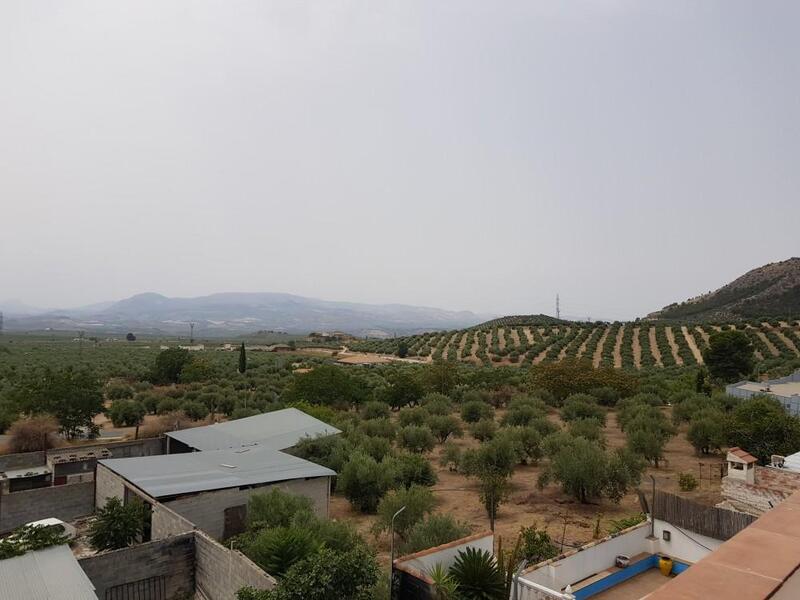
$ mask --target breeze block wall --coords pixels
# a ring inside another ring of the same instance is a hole
[[[240,552],[224,547],[200,531],[195,531],[196,564],[196,600],[234,600],[239,589],[249,586],[258,589],[273,589],[276,585],[276,580],[261,569]]]
[[[0,533],[6,533],[23,524],[45,518],[54,517],[68,522],[80,517],[91,515],[94,511],[94,481],[75,484],[41,488],[0,495]]]

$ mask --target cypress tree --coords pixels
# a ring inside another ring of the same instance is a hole
[[[239,362],[238,369],[239,373],[244,374],[247,369],[247,361],[246,354],[245,345],[246,344],[242,343],[240,348],[239,357]]]

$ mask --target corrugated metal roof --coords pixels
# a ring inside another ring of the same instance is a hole
[[[100,460],[100,464],[104,465],[155,498],[161,498],[183,494],[313,477],[336,476],[335,472],[325,467],[281,452],[257,446],[232,450],[209,451],[144,457]]]
[[[295,408],[288,408],[237,420],[167,433],[169,437],[182,442],[195,449],[203,451],[257,445],[276,450],[281,450],[292,447],[305,437],[325,436],[340,433],[338,429],[319,420]]]
[[[81,568],[67,545],[60,545],[28,553],[22,556],[0,560],[0,598],[19,600],[98,600],[94,586]]]

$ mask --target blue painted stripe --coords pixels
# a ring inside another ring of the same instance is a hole
[[[658,568],[659,563],[659,559],[658,555],[650,555],[650,556],[611,574],[584,587],[577,591],[573,592],[577,600],[584,600],[607,590],[652,568]],[[689,568],[688,564],[678,562],[673,559],[673,564],[672,573],[677,575]]]

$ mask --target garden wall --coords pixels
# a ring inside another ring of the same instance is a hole
[[[195,531],[196,568],[196,591],[198,600],[231,600],[236,597],[237,590],[247,586],[257,589],[273,589],[276,584],[276,580],[261,569],[240,552],[226,548],[200,531]]]
[[[55,517],[65,521],[71,521],[77,518],[89,515],[94,512],[94,481],[74,484],[41,488],[0,495],[0,533],[5,533],[23,524],[44,518]]]

